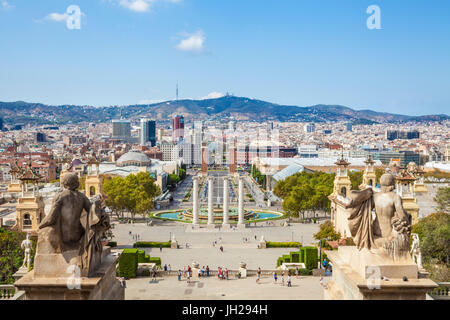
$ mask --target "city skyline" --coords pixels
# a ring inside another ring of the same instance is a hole
[[[36,102],[52,105],[70,104],[99,106],[144,104],[175,99],[175,84],[180,83],[180,99],[215,98],[227,93],[288,105],[307,106],[319,104],[345,105],[356,110],[364,109],[410,115],[447,114],[450,99],[448,73],[450,69],[449,52],[450,25],[445,14],[448,3],[440,0],[431,8],[422,0],[406,4],[364,1],[354,4],[323,1],[319,4],[291,1],[280,4],[273,1],[210,3],[192,0],[164,1],[69,1],[29,3],[9,0],[0,4],[0,35],[10,49],[0,51],[0,67],[5,71],[0,74],[0,100]],[[367,7],[377,4],[381,12],[381,30],[367,29]],[[81,10],[80,30],[71,30],[66,27],[67,7],[77,5]]]

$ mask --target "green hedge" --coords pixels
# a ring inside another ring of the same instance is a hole
[[[319,261],[318,254],[318,248],[316,247],[303,247],[302,249],[304,252],[304,261],[306,269],[311,270],[318,268],[318,259]]]
[[[161,266],[162,265],[161,258],[157,257],[153,257],[149,259],[149,263],[154,263],[158,266]]]
[[[267,241],[266,243],[266,247],[269,248],[295,248],[295,247],[299,248],[302,246],[301,243],[297,242],[271,242]]]
[[[318,253],[318,249],[315,247],[301,247],[298,252],[292,252],[288,255],[284,255],[277,259],[277,267],[281,266],[284,263],[304,263],[306,270],[310,270],[312,275],[312,270],[317,268],[319,260]],[[309,273],[308,273],[304,275],[309,275]]]
[[[135,278],[138,265],[138,250],[136,249],[124,249],[119,259],[119,267],[117,272],[119,277],[131,278]]]
[[[171,246],[171,241],[167,242],[137,242],[132,246],[135,248],[161,248],[159,247],[166,248],[170,248]]]

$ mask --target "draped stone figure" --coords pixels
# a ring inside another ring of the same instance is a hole
[[[347,200],[346,207],[350,212],[350,217],[348,218],[350,231],[356,245],[359,250],[365,249],[383,249],[388,256],[395,260],[400,259],[408,255],[409,249],[409,242],[411,227],[411,216],[403,209],[401,197],[393,191],[395,188],[395,179],[392,174],[386,173],[380,178],[381,192],[374,192],[371,187],[361,191],[352,191]]]
[[[103,247],[102,242],[105,232],[110,229],[110,220],[105,211],[100,197],[98,196],[92,200],[93,203],[89,212],[84,218],[82,223],[86,231],[83,238],[80,251],[82,276],[88,276],[93,274],[97,266],[101,263],[102,251]]]
[[[104,234],[110,227],[109,219],[104,210],[100,198],[94,198],[93,203],[82,193],[76,190],[79,185],[77,174],[66,174],[63,178],[62,182],[64,190],[55,197],[51,210],[39,226],[37,249],[35,263],[36,274],[46,276],[66,276],[68,266],[75,266],[79,268],[82,276],[87,277],[92,275],[96,266],[100,265],[102,253],[102,245],[101,241]]]

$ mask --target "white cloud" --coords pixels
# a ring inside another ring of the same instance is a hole
[[[182,39],[179,43],[175,48],[182,51],[187,51],[200,52],[204,51],[204,45],[206,38],[202,30],[200,30],[192,34],[184,34],[185,39]]]
[[[0,0],[0,7],[3,9],[10,9],[14,8],[14,6],[9,4],[8,1],[4,0]]]
[[[217,99],[221,98],[225,96],[226,95],[220,92],[212,92],[210,93],[206,96],[199,99],[200,100]]]
[[[138,12],[147,12],[151,10],[151,8],[155,3],[160,2],[179,3],[183,1],[184,0],[108,0],[108,2],[116,3],[125,8],[131,11]]]
[[[59,13],[50,13],[43,19],[48,20],[50,20],[58,22],[65,21],[67,20],[68,16],[68,14],[66,13],[61,14]]]

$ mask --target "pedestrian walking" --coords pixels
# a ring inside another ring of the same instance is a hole
[[[223,254],[224,250],[223,245],[222,247],[221,245],[220,250]]]
[[[206,268],[206,273],[207,279],[210,275],[210,270],[208,265]]]
[[[259,283],[261,276],[261,268],[258,268],[257,273],[257,278],[256,282]]]
[[[178,271],[178,281],[182,281],[181,280],[182,273],[180,269]]]
[[[281,286],[284,286],[285,279],[284,276],[284,272],[281,277]]]
[[[229,278],[229,271],[227,267],[225,270],[225,277],[227,281]]]
[[[171,265],[169,263],[168,267],[168,271],[171,272]]]
[[[278,273],[274,272],[274,283],[277,284],[277,278],[278,280],[277,274]]]
[[[291,276],[289,273],[287,283],[288,288],[289,287],[293,286],[291,284]]]
[[[298,279],[299,271],[298,267],[296,267],[295,274],[297,279]]]
[[[162,252],[162,246],[160,246],[160,252]]]

